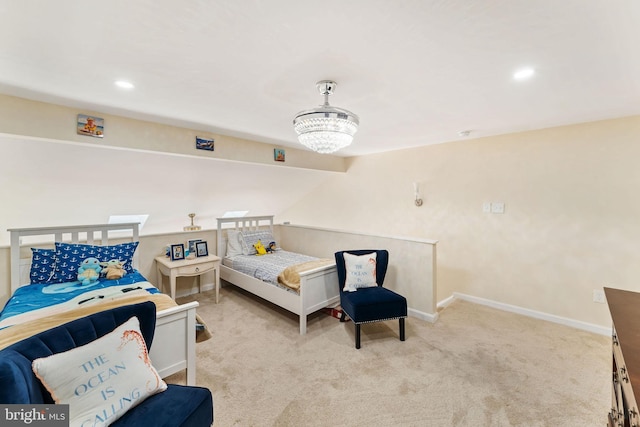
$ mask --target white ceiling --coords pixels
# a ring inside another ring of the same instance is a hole
[[[338,154],[358,155],[461,139],[459,131],[471,130],[471,138],[574,123],[640,114],[640,3],[636,0],[363,0],[240,0],[230,1],[198,0],[82,0],[0,0],[0,92],[105,113],[124,115],[252,139],[278,145],[299,147],[291,122],[296,112],[321,104],[322,99],[315,87],[316,80],[333,79],[339,84],[330,104],[358,113],[361,124],[353,145]],[[512,74],[525,65],[537,71],[529,81],[513,81]],[[116,79],[130,80],[136,87],[130,92],[113,86]]]

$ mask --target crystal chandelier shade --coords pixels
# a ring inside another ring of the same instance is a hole
[[[336,82],[325,80],[317,83],[316,85],[321,94],[325,97],[324,104],[315,109],[303,111],[297,114],[293,121],[294,129],[298,135],[299,142],[313,151],[324,154],[333,153],[351,144],[359,124],[359,118],[353,113],[344,109],[330,106],[327,99],[333,92]]]

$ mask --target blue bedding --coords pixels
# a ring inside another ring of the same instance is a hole
[[[115,280],[109,280],[101,278],[89,285],[83,285],[78,281],[50,284],[32,284],[20,287],[8,301],[0,314],[0,329],[9,325],[7,320],[11,317],[44,308],[58,305],[65,306],[78,306],[105,299],[111,299],[131,292],[144,290],[152,294],[161,292],[152,285],[139,272],[135,271]]]

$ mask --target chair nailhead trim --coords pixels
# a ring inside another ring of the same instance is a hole
[[[354,320],[354,324],[358,324],[373,323],[381,321],[395,320],[397,319],[406,318],[409,316],[398,316],[400,317],[396,317],[381,319],[374,320],[361,322],[355,322]],[[353,319],[352,320],[353,322]]]

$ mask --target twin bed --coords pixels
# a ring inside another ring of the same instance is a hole
[[[162,293],[137,272],[138,258],[136,250],[138,239],[138,223],[9,229],[11,237],[11,298],[0,315],[0,347],[4,347],[14,342],[39,332],[89,314],[118,306],[150,300],[157,305],[157,318],[155,336],[150,356],[162,378],[185,369],[187,385],[195,385],[196,367],[195,345],[196,341],[196,302],[178,305],[168,296]],[[79,248],[83,250],[89,248],[97,258],[97,253],[109,258],[128,258],[128,271],[121,279],[115,280],[98,279],[89,285],[81,285],[75,278],[68,280],[79,265],[70,263]],[[24,244],[23,240],[52,242],[52,236],[54,243],[32,245]],[[113,236],[126,242],[109,246],[109,239]],[[56,264],[54,254],[62,261]],[[57,273],[59,280],[53,280]]]
[[[275,304],[299,316],[299,328],[301,336],[306,333],[308,315],[321,309],[339,302],[339,292],[335,261],[328,259],[319,259],[278,249],[265,255],[258,256],[252,245],[259,240],[265,246],[274,241],[278,248],[280,243],[273,237],[273,216],[253,216],[247,217],[217,218],[217,246],[218,256],[222,259],[220,275],[221,279]]]

